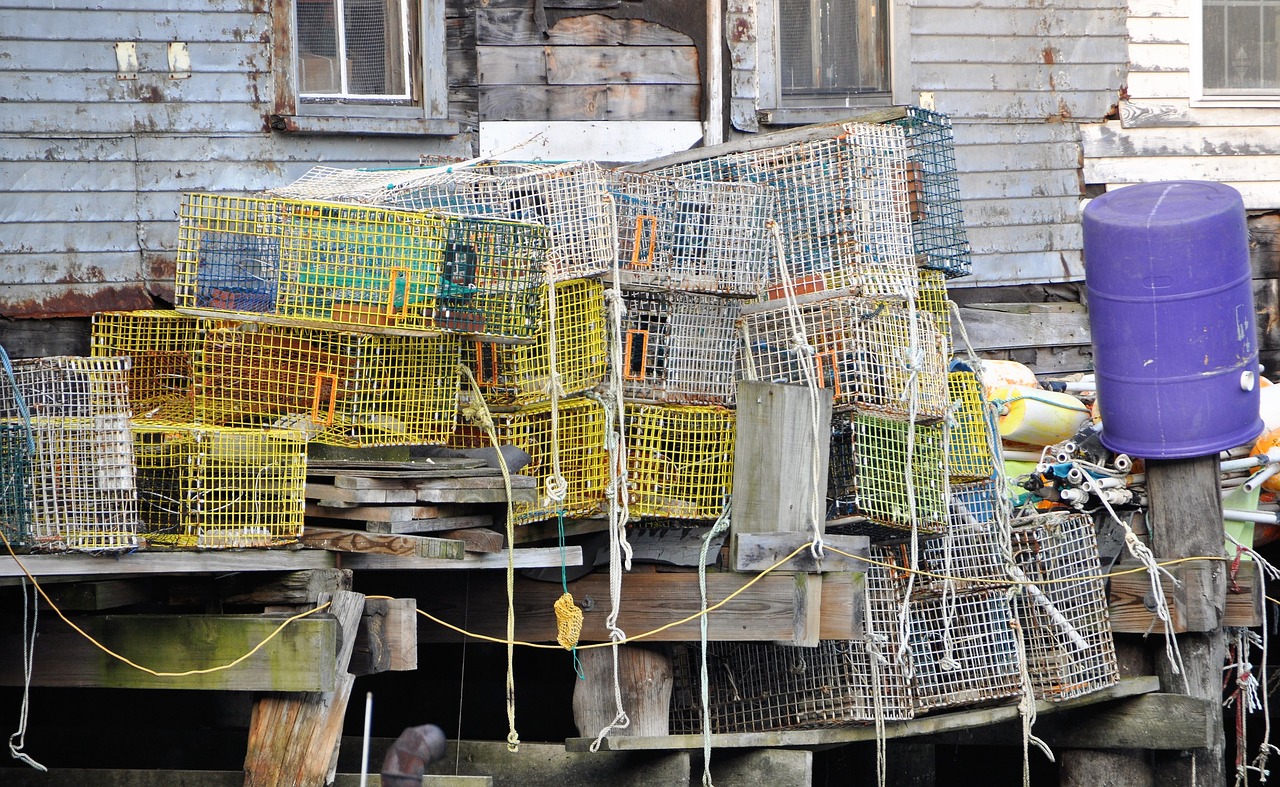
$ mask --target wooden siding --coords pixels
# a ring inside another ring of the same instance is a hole
[[[81,315],[103,308],[148,308],[153,297],[171,298],[172,259],[180,194],[187,191],[254,191],[288,182],[319,161],[336,166],[414,166],[422,153],[472,154],[473,137],[378,137],[374,145],[367,136],[280,134],[266,128],[274,92],[271,4],[262,0],[210,0],[178,11],[169,0],[74,0],[51,7],[0,0],[0,94],[5,102],[0,117],[0,219],[0,316]],[[446,35],[452,61],[465,67],[450,73],[450,114],[463,128],[474,130],[477,106],[474,72],[474,23],[469,1],[448,0]],[[169,79],[167,45],[174,41],[187,43],[193,69],[189,79]],[[135,42],[138,64],[136,79],[117,79],[116,42]],[[465,68],[466,51],[472,52],[470,76]]]
[[[1276,107],[1192,106],[1193,83],[1191,46],[1194,33],[1190,16],[1194,0],[1130,0],[1127,26],[1130,36],[1126,98],[1120,105],[1119,119],[1082,127],[1085,181],[1111,189],[1137,183],[1178,179],[1204,179],[1228,183],[1240,191],[1249,210],[1280,210],[1280,170],[1275,163],[1280,151],[1280,123]]]

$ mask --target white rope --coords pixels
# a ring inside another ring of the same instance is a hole
[[[1271,720],[1269,706],[1270,693],[1266,691],[1269,638],[1268,627],[1264,618],[1260,640],[1259,682],[1263,689],[1261,696],[1261,705],[1263,712],[1264,731],[1255,760],[1246,768],[1258,774],[1260,783],[1266,783],[1270,774],[1266,766],[1271,755],[1280,753],[1280,749],[1271,743]],[[1259,593],[1263,599],[1267,598],[1266,583],[1267,579],[1280,579],[1280,570],[1251,548],[1244,546],[1229,533],[1226,533],[1228,539],[1253,560],[1257,569],[1255,575],[1259,585]]]
[[[564,391],[558,366],[557,351],[557,297],[554,280],[550,264],[546,271],[548,335],[548,379],[546,389],[550,396],[551,406],[551,439],[552,473],[546,484],[547,496],[555,509],[560,510],[567,496],[568,484],[562,473],[559,439],[559,403]]]
[[[907,399],[908,413],[904,475],[904,484],[911,529],[909,572],[899,613],[899,632],[900,638],[898,656],[900,662],[906,662],[910,649],[911,627],[909,608],[916,577],[915,570],[918,566],[919,542],[919,532],[914,477],[914,464],[919,375],[922,355],[918,345],[918,332],[914,297],[907,297],[909,341],[904,366],[908,374],[903,396]],[[950,642],[950,619],[944,619],[944,642]],[[953,668],[956,664],[952,657],[948,662],[940,662],[939,667]],[[950,655],[949,643],[946,654]]]
[[[1051,762],[1055,761],[1054,754],[1047,744],[1032,733],[1037,714],[1033,688],[1028,667],[1024,633],[1016,619],[1009,622],[1015,633],[1015,642],[1020,682],[1019,712],[1022,725],[1023,772],[1023,787],[1031,787],[1029,751],[1031,745],[1035,745]],[[1019,590],[1015,586],[1009,594],[1009,601],[1012,606],[1012,598]]]
[[[47,767],[38,762],[22,751],[25,746],[25,735],[27,727],[30,699],[30,689],[34,658],[34,653],[38,620],[38,604],[35,596],[28,597],[27,580],[24,576],[21,581],[22,589],[23,617],[22,639],[23,649],[21,654],[24,680],[18,727],[17,731],[10,736],[8,743],[11,757],[19,760],[31,767],[42,772],[47,772]],[[29,622],[28,615],[29,608],[31,615]]]
[[[863,594],[866,635],[866,646],[872,681],[873,716],[876,748],[876,763],[877,787],[885,787],[887,779],[887,761],[886,757],[887,739],[885,721],[882,666],[887,666],[888,662],[884,655],[882,646],[887,638],[885,634],[878,631],[875,626],[871,603],[873,591],[869,586]],[[875,566],[868,570],[877,570]]]
[[[726,507],[704,538],[700,548],[698,572],[700,595],[700,645],[701,653],[700,676],[700,692],[702,723],[703,755],[703,768],[702,783],[703,787],[713,787],[710,769],[711,753],[711,727],[709,693],[708,648],[708,604],[706,580],[706,566],[710,545],[716,537],[727,530],[730,525],[730,509]]]

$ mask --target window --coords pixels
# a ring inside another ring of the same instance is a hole
[[[369,133],[457,133],[457,125],[447,122],[447,90],[445,67],[444,0],[285,0],[276,3],[277,17],[273,22],[281,56],[277,64],[276,114],[271,123],[276,130]]]
[[[1280,99],[1280,0],[1204,0],[1202,5],[1198,4],[1199,20],[1192,20],[1199,27],[1198,51],[1192,50],[1193,70],[1198,69],[1200,78],[1195,82],[1199,90],[1198,103],[1238,104],[1271,103]]]
[[[895,77],[899,65],[892,56],[895,45],[906,43],[896,38],[895,28],[906,32],[906,24],[895,24],[894,13],[900,13],[893,0],[759,0],[760,106],[764,123],[816,122],[848,114],[848,109],[893,105],[895,82],[906,86],[907,80]]]

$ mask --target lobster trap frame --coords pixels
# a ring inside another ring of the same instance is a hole
[[[542,403],[524,407],[514,412],[491,414],[498,444],[510,444],[530,454],[530,462],[520,471],[537,479],[538,499],[532,503],[514,503],[515,524],[521,525],[555,518],[561,513],[569,517],[586,517],[602,512],[606,503],[609,480],[609,456],[605,444],[607,421],[605,407],[593,398],[582,396],[559,401],[557,414],[558,434],[553,430],[552,403]],[[490,448],[492,444],[486,430],[464,419],[450,441],[455,447],[474,448]],[[558,448],[561,473],[567,483],[565,499],[559,504],[550,497],[550,485],[553,480],[555,455],[552,451]]]
[[[435,215],[370,206],[192,193],[185,195],[181,204],[175,296],[177,310],[198,316],[225,317],[278,324],[416,336],[450,332],[522,341],[533,335],[533,314],[546,256],[546,229],[532,223]]]
[[[910,423],[860,413],[853,415],[850,433],[857,465],[855,485],[858,513],[888,528],[910,531],[914,525],[921,534],[940,534],[947,520],[945,459],[942,427]],[[906,483],[910,472],[911,487]]]
[[[946,115],[918,107],[906,107],[906,117],[890,122],[904,130],[908,149],[912,231],[914,247],[922,266],[942,271],[949,279],[971,274],[971,250],[964,224],[951,121]]]
[[[735,402],[740,348],[736,325],[741,307],[740,301],[704,294],[636,291],[624,293],[625,313],[622,318],[622,336],[614,339],[622,344],[623,369],[619,370],[624,395],[628,400],[680,404],[731,405]]]
[[[770,301],[743,307],[744,370],[749,379],[806,383],[803,363],[810,354],[818,386],[832,389],[835,410],[855,409],[901,418],[913,417],[920,421],[936,421],[945,416],[948,406],[945,364],[949,349],[945,340],[934,328],[932,320],[895,302],[869,300],[848,294],[827,294],[803,297],[793,308],[783,301]],[[802,327],[809,347],[797,347],[797,321]]]
[[[1059,701],[1081,696],[1115,683],[1119,677],[1105,585],[1101,572],[1096,533],[1089,515],[1056,513],[1015,521],[1012,536],[1014,563],[1034,586],[1026,586],[1013,603],[1025,637],[1027,663],[1035,698]]]
[[[629,509],[632,516],[679,520],[715,520],[728,504],[732,490],[735,442],[735,412],[719,407],[641,404],[633,403],[625,405]]]
[[[7,352],[0,345],[0,439],[0,532],[11,546],[26,546],[30,537],[31,497],[30,480],[35,449],[29,410],[18,384]]]
[[[935,595],[912,597],[909,610],[911,625],[909,640],[917,711],[994,702],[1017,696],[1022,689],[1013,610],[1006,591],[999,589],[959,592],[951,596]]]
[[[135,424],[133,430],[139,504],[144,536],[151,545],[204,548],[271,547],[295,542],[302,533],[306,476],[306,437],[303,432],[291,430]]]
[[[528,345],[506,345],[489,342],[463,340],[462,345],[462,362],[472,370],[486,402],[490,407],[504,407],[542,402],[550,399],[552,381],[549,312],[549,298],[552,291],[555,295],[556,375],[564,396],[582,393],[594,388],[603,381],[608,367],[607,335],[604,288],[598,280],[581,279],[544,286],[537,332],[533,343]],[[471,394],[464,390],[464,399]]]
[[[772,215],[775,197],[772,188],[749,182],[728,182],[666,177],[654,174],[610,170],[608,176],[618,218],[618,256],[625,286],[635,288],[674,289],[741,297],[755,297],[765,291],[774,244],[767,225]]]
[[[718,156],[655,170],[659,174],[715,181],[747,181],[775,187],[778,197],[776,216],[783,239],[783,261],[791,279],[816,289],[852,289],[873,297],[913,297],[917,283],[909,208],[907,146],[903,128],[875,124],[849,123],[834,127],[831,136]]]
[[[975,481],[992,477],[995,472],[995,460],[992,450],[998,432],[987,409],[983,387],[974,371],[954,370],[947,374],[947,383],[951,404],[951,423],[948,435],[948,472],[952,481],[960,482]]]
[[[141,310],[128,312],[99,312],[93,315],[91,333],[91,355],[95,357],[128,356],[131,361],[128,377],[128,398],[133,420],[139,422],[190,423],[194,420],[194,378],[200,343],[201,320],[175,311]]]
[[[28,482],[30,544],[36,549],[93,551],[129,549],[137,546],[138,512],[127,392],[128,358],[118,357],[85,357],[61,356],[13,361],[14,386],[24,405],[30,428],[31,457]]]
[[[223,426],[268,426],[303,430],[313,442],[348,447],[445,444],[452,432],[459,394],[458,341],[455,337],[399,337],[229,321],[212,323],[205,332],[196,378],[196,414],[200,423]]]

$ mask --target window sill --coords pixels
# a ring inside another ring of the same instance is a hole
[[[878,122],[872,118],[882,113],[893,113],[895,118],[902,114],[901,109],[895,109],[890,102],[857,106],[839,107],[790,107],[758,110],[757,115],[758,122],[764,125],[804,125],[830,123],[851,120],[862,122]]]
[[[455,121],[443,119],[409,118],[300,115],[286,115],[274,114],[269,117],[272,130],[285,133],[349,135],[454,136],[461,132],[460,125]]]

